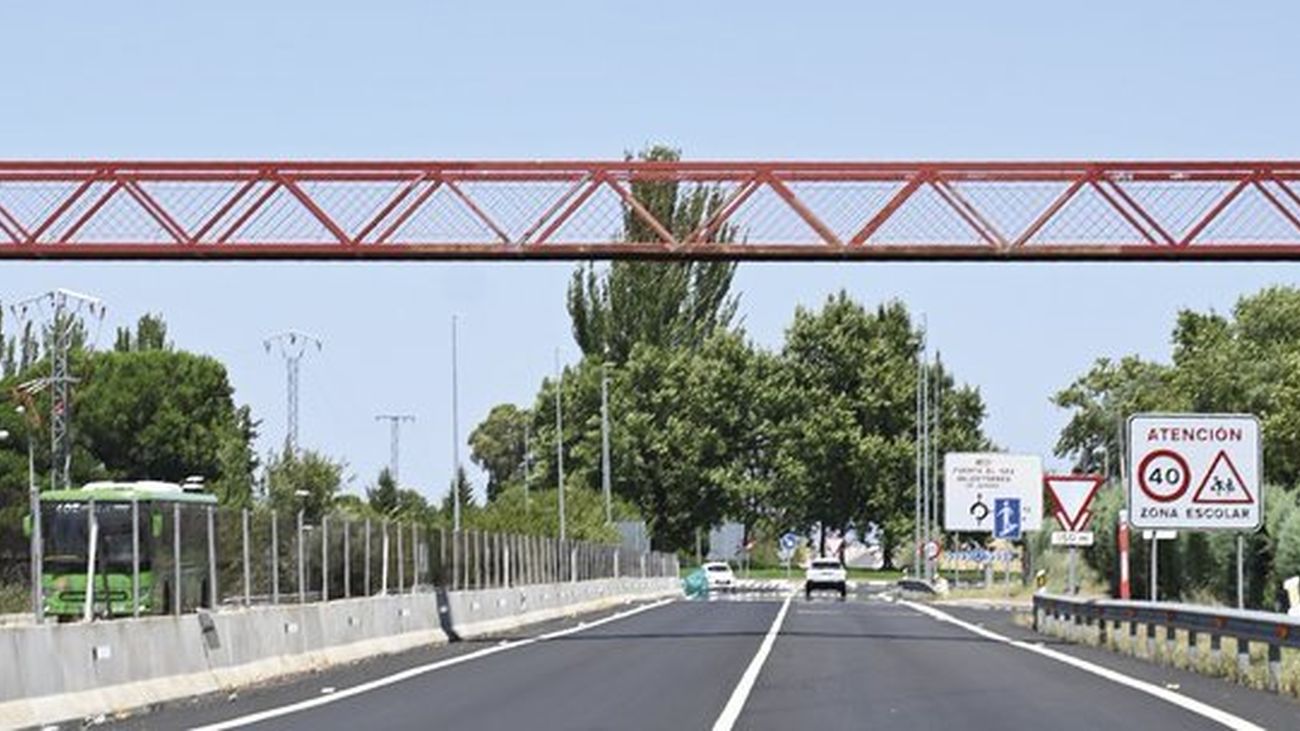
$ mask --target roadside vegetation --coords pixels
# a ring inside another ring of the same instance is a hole
[[[1253,608],[1282,609],[1281,581],[1300,572],[1300,512],[1297,508],[1297,485],[1300,480],[1300,288],[1274,287],[1240,298],[1230,313],[1180,311],[1171,333],[1172,359],[1166,364],[1129,356],[1116,360],[1098,359],[1088,371],[1054,396],[1054,404],[1072,412],[1056,446],[1057,455],[1071,458],[1080,470],[1101,472],[1108,463],[1111,481],[1094,502],[1092,528],[1096,533],[1096,546],[1081,552],[1107,583],[1108,593],[1117,594],[1116,518],[1126,499],[1120,481],[1122,423],[1133,413],[1153,411],[1256,414],[1262,423],[1265,521],[1261,531],[1245,535],[1246,606]],[[1181,532],[1175,541],[1160,541],[1158,579],[1161,598],[1236,605],[1236,534]],[[1145,599],[1149,594],[1149,545],[1137,530],[1132,535],[1130,565],[1133,596]]]

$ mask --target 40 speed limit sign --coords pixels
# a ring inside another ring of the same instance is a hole
[[[1134,527],[1148,529],[1227,530],[1255,530],[1261,525],[1263,513],[1260,480],[1262,468],[1259,421],[1250,415],[1165,414],[1137,414],[1129,419],[1129,520]]]

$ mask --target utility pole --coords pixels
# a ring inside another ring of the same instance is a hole
[[[394,483],[400,487],[401,485],[399,473],[400,463],[400,427],[402,422],[415,422],[415,416],[407,414],[382,414],[374,416],[376,421],[388,421],[390,426],[390,462],[389,471]]]
[[[608,361],[602,363],[601,402],[602,474],[602,488],[604,499],[607,524],[613,524],[612,511],[611,468],[610,451],[610,430],[608,410]]]
[[[931,539],[931,524],[929,511],[930,505],[930,476],[931,460],[930,456],[931,446],[930,439],[929,404],[929,377],[928,344],[923,341],[922,348],[922,419],[923,451],[922,484],[923,495],[922,502],[922,528],[924,545],[928,545]],[[930,561],[927,555],[924,560],[924,575],[927,581],[930,577]]]
[[[285,454],[296,456],[298,449],[298,412],[299,366],[303,357],[313,345],[318,352],[322,349],[323,343],[319,338],[296,330],[290,330],[268,336],[263,342],[264,348],[268,354],[275,345],[286,364],[287,386],[287,401]]]
[[[532,453],[531,449],[531,413],[527,413],[525,418],[524,425],[523,464],[523,488],[526,509],[530,504],[530,489]]]
[[[936,358],[934,364],[934,379],[931,385],[933,391],[932,406],[933,404],[931,447],[930,505],[929,514],[934,527],[934,540],[941,540],[943,536],[942,521],[938,512],[941,462],[939,452],[941,446],[942,430],[941,418],[942,414],[941,394],[942,386],[942,369],[940,353],[936,348]],[[932,581],[937,571],[937,565],[932,564],[929,577]]]
[[[923,426],[923,410],[922,403],[924,359],[923,350],[918,353],[917,362],[915,400],[915,471],[914,494],[914,539],[913,576],[919,578],[921,574],[921,566],[923,546],[922,541],[923,537],[921,528],[922,514],[921,506],[922,502]]]
[[[563,542],[566,538],[566,520],[564,480],[562,402],[563,373],[560,368],[559,349],[555,348],[556,385],[555,390],[556,424],[556,439],[555,437],[557,459],[558,495],[559,529],[559,539]]]
[[[453,458],[453,474],[451,487],[453,508],[453,532],[459,533],[461,526],[460,469],[460,446],[458,428],[458,364],[457,341],[457,316],[453,313],[451,323],[451,350],[452,370],[451,374],[452,398],[451,416],[452,422]]]
[[[44,325],[47,353],[51,361],[51,373],[48,379],[51,395],[51,488],[56,489],[70,487],[71,437],[71,384],[77,380],[69,374],[68,358],[76,328],[83,312],[98,318],[101,325],[105,314],[105,304],[98,298],[64,289],[57,289],[19,301],[11,306],[11,310],[19,320],[26,320],[30,309],[49,317]]]

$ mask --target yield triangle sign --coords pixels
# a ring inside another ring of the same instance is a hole
[[[1220,450],[1193,497],[1192,502],[1206,504],[1250,504],[1255,501],[1225,450]]]
[[[1072,531],[1081,529],[1090,516],[1087,510],[1103,480],[1099,475],[1044,475],[1044,482],[1056,506],[1055,512],[1058,520],[1064,529]]]

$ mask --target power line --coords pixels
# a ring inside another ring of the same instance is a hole
[[[323,346],[322,340],[312,335],[297,330],[290,330],[268,336],[263,342],[264,348],[269,354],[274,344],[277,348],[286,365],[287,387],[286,433],[285,452],[290,455],[296,455],[298,450],[299,374],[300,362],[312,345],[319,352]]]

